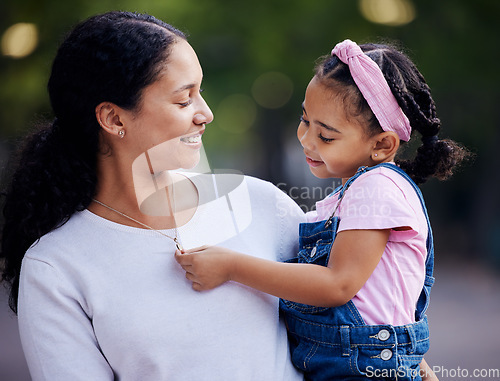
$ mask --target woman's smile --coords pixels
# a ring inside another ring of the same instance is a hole
[[[204,128],[203,130],[197,132],[193,134],[187,135],[180,138],[180,141],[186,145],[190,146],[192,148],[201,148],[202,142],[202,136],[204,132]]]

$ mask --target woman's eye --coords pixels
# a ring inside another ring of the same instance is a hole
[[[327,142],[331,142],[336,139],[331,138],[327,138],[323,136],[320,134],[317,136],[323,141],[329,143]]]
[[[178,103],[181,107],[185,107],[189,106],[192,102],[191,98],[190,100],[189,100],[186,102]]]
[[[300,122],[306,124],[304,125],[309,126],[310,122],[307,120],[302,116],[300,116]]]

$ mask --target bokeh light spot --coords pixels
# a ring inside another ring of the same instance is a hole
[[[1,43],[2,53],[7,56],[10,56],[14,58],[22,58],[27,56],[33,52],[38,43],[38,31],[36,25],[29,23],[17,23],[8,28],[3,35]]]
[[[359,0],[359,7],[362,14],[366,19],[372,22],[392,26],[399,26],[407,24],[414,20],[416,13],[415,7],[411,0]]]
[[[291,98],[293,91],[293,84],[290,78],[284,74],[279,72],[267,72],[258,77],[254,82],[252,86],[252,94],[255,100],[260,106],[271,109],[276,109],[285,105]]]
[[[247,131],[252,126],[256,119],[257,113],[257,108],[255,102],[249,96],[242,94],[234,94],[227,97],[221,101],[216,110],[214,123],[222,129],[228,132],[235,133],[242,133]]]

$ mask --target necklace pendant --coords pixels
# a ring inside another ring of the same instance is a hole
[[[184,249],[176,237],[175,239],[174,237],[174,241],[177,249],[182,253],[184,250]]]
[[[184,249],[177,237],[178,234],[177,227],[175,227],[175,233],[176,237],[174,237],[170,236],[139,221],[103,203],[95,199],[91,199],[95,202],[110,210],[115,212],[132,221],[142,226],[158,233],[174,241],[177,249],[182,252],[184,252]],[[174,209],[175,211],[175,207],[174,205]]]

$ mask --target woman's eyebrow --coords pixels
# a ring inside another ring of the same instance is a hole
[[[182,86],[173,92],[175,94],[188,90],[189,90],[195,87],[197,85],[193,83]]]
[[[320,126],[330,131],[332,131],[341,134],[341,131],[333,127],[316,120],[312,121]],[[307,113],[303,102],[302,104],[302,108],[304,113],[307,115]]]

